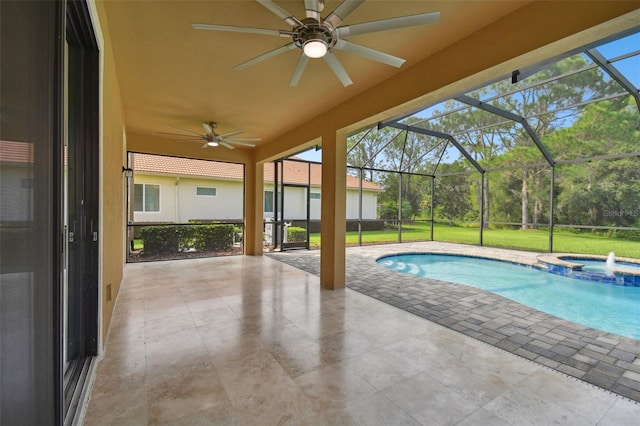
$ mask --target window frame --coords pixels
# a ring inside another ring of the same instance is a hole
[[[217,197],[217,187],[203,186],[197,186],[195,187],[196,197]],[[213,195],[209,194],[199,194],[198,191],[200,189],[212,189],[214,193]]]
[[[263,193],[263,199],[264,197],[263,206],[263,212],[265,213],[274,214],[274,201],[275,197],[274,192],[273,190],[264,190]],[[270,204],[271,210],[267,210],[267,200],[270,200]],[[271,194],[268,197],[267,193]]]
[[[161,213],[161,185],[153,183],[134,183],[134,196],[133,205],[134,203],[133,209],[134,213]],[[147,186],[154,186],[158,187],[158,210],[147,210],[146,208],[147,204],[146,200],[147,196]],[[136,210],[136,199],[135,195],[137,191],[135,186],[142,185],[142,210]]]

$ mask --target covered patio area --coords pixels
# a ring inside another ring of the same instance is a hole
[[[319,257],[317,252],[286,253],[256,257],[234,257],[128,264],[107,341],[104,359],[98,369],[85,424],[327,424],[408,425],[429,424],[634,424],[640,414],[640,405],[627,398],[570,376],[574,374],[539,358],[514,353],[462,330],[456,331],[407,312],[407,306],[397,307],[363,294],[365,285],[395,287],[399,279],[388,276],[393,273],[371,264],[378,255],[401,251],[443,249],[461,252],[479,248],[437,243],[347,248],[347,289],[328,291],[321,288],[318,277]],[[497,296],[477,290],[485,307],[494,306],[497,317],[503,313]],[[591,336],[590,348],[615,344],[610,336]],[[539,313],[517,320],[543,322],[547,319]],[[638,364],[629,364],[626,377],[638,377]],[[619,341],[618,348],[633,346],[639,349],[637,340]],[[470,320],[479,313],[468,307],[465,319]],[[526,253],[509,252],[517,256],[532,256]],[[411,283],[412,277],[402,277],[404,283]],[[520,312],[531,313],[519,304]],[[542,332],[534,324],[532,332]]]

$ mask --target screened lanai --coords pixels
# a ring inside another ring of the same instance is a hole
[[[528,69],[516,70],[482,86],[423,108],[411,114],[363,130],[349,137],[347,158],[349,174],[376,183],[385,189],[378,197],[378,217],[384,224],[384,231],[370,237],[359,229],[357,244],[425,240],[446,241],[541,251],[604,254],[606,245],[626,256],[640,257],[640,108],[640,33],[634,32],[575,51]]]

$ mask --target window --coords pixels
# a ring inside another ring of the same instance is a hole
[[[311,192],[310,195],[310,199],[313,200],[320,200],[321,198],[321,194],[319,193]]]
[[[273,191],[264,191],[264,212],[267,213],[273,213],[274,211],[274,200]]]
[[[139,212],[160,212],[160,185],[154,184],[134,184],[134,211]]]
[[[196,195],[199,196],[215,197],[217,195],[217,191],[215,187],[196,187]]]

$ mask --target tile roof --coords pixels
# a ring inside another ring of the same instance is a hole
[[[239,164],[175,157],[137,153],[132,155],[133,159],[132,169],[136,172],[146,172],[182,176],[215,177],[219,179],[225,179],[242,180],[244,175],[244,168],[242,164]]]
[[[244,165],[239,164],[165,156],[137,153],[133,155],[133,168],[135,172],[143,172],[182,176],[195,176],[222,179],[243,180]],[[285,183],[306,185],[309,178],[309,170],[307,163],[296,161],[285,161],[283,162],[284,170],[284,179]],[[311,172],[310,177],[311,186],[321,186],[322,167],[318,164],[309,164]],[[274,182],[274,168],[272,164],[266,164],[264,170],[264,180],[268,182]],[[347,188],[359,188],[359,178],[347,175]],[[382,187],[372,182],[363,181],[363,189],[382,191]]]

